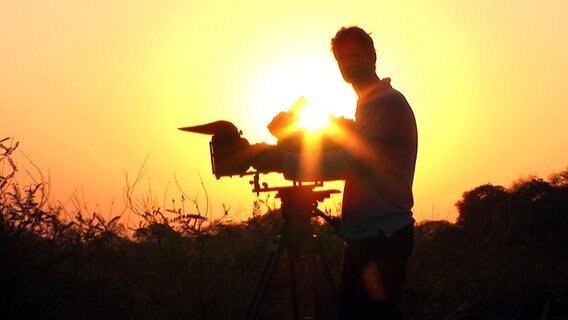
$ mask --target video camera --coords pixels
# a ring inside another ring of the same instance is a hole
[[[275,148],[281,151],[296,153],[301,153],[304,149],[304,144],[306,131],[298,130],[288,134],[284,137],[280,137],[276,145],[269,145],[265,143],[250,144],[242,135],[242,131],[237,128],[233,123],[224,120],[220,120],[209,123],[200,125],[179,128],[179,130],[196,133],[212,135],[210,143],[210,154],[212,171],[216,178],[248,175],[259,173],[281,172],[278,163],[269,169],[264,166],[260,168],[255,167],[255,160],[264,154],[271,148]],[[317,141],[319,147],[319,151],[325,151],[337,149],[341,147],[341,142],[339,142],[328,133],[319,133]],[[256,171],[248,171],[252,166]],[[285,175],[284,175],[285,179],[292,180]]]

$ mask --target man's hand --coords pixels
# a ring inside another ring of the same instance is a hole
[[[298,121],[298,116],[291,112],[279,112],[273,119],[267,127],[271,134],[275,137],[280,140],[290,133],[293,124]]]
[[[337,118],[331,117],[329,122],[338,127],[346,132],[350,132],[354,131],[355,127],[355,122],[351,119],[349,119],[342,117]]]

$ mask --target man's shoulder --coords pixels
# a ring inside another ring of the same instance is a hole
[[[405,97],[401,92],[394,88],[390,87],[388,88],[384,88],[375,92],[370,96],[359,106],[363,114],[372,113],[381,113],[399,112],[405,109],[410,107],[410,106]]]
[[[391,78],[383,78],[378,81],[369,91],[367,95],[360,101],[362,105],[377,104],[389,104],[395,102],[406,102],[404,95],[398,90],[394,88],[391,84]]]

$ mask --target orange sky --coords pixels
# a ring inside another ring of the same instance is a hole
[[[138,198],[151,193],[158,206],[169,207],[171,199],[180,196],[174,184],[175,176],[187,194],[205,202],[202,179],[215,215],[221,213],[223,203],[242,218],[249,216],[254,198],[246,177],[217,180],[211,175],[208,154],[208,137],[182,133],[175,128],[223,119],[234,122],[251,142],[273,141],[265,127],[275,113],[288,108],[299,96],[306,96],[309,106],[341,116],[353,117],[355,98],[351,88],[343,82],[329,50],[329,40],[342,25],[359,25],[373,34],[378,52],[378,76],[392,78],[392,84],[406,95],[416,114],[420,137],[415,189],[417,219],[456,219],[455,203],[464,191],[488,182],[505,185],[527,174],[548,175],[568,167],[568,88],[568,51],[566,14],[568,6],[565,1],[438,1],[434,4],[421,1],[390,2],[372,1],[175,1],[108,1],[86,2],[53,0],[48,2],[0,1],[0,138],[10,136],[21,142],[20,148],[51,180],[52,197],[66,205],[73,194],[84,197],[87,207],[105,214],[122,209],[125,172],[134,177],[146,159],[145,175],[138,187]],[[21,153],[17,160],[21,167],[33,168]],[[269,178],[271,186],[281,183]]]

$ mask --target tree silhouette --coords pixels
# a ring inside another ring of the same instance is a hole
[[[501,225],[507,213],[509,194],[505,188],[501,186],[495,186],[491,184],[485,184],[464,193],[462,199],[456,203],[459,213],[457,224],[462,226],[467,230],[482,235],[487,238],[492,236],[499,231],[497,227]]]
[[[562,241],[558,236],[562,233],[561,230],[566,230],[568,206],[568,184],[566,179],[568,176],[568,171],[564,171],[553,176],[553,182],[548,182],[538,178],[532,178],[513,185],[511,193],[512,201],[512,212],[514,217],[511,221],[514,225],[514,229],[518,238],[524,238],[525,241],[538,241],[546,239]]]
[[[557,173],[553,173],[548,179],[551,184],[557,187],[562,188],[568,188],[568,168],[565,170]]]
[[[457,224],[462,227],[465,231],[482,237],[486,240],[504,240],[511,242],[528,244],[534,241],[550,240],[557,244],[566,242],[563,235],[568,231],[568,170],[550,175],[549,181],[533,176],[515,181],[510,188],[488,184],[482,185],[464,193],[462,199],[456,203],[459,213]]]

